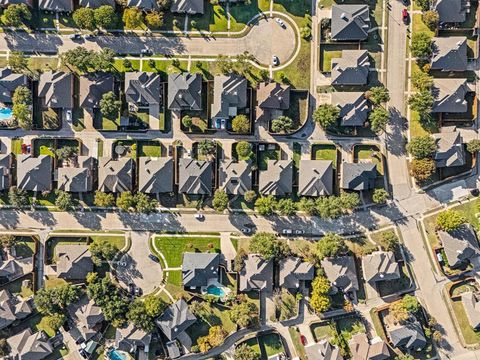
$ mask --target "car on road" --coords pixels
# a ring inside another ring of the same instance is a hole
[[[152,55],[152,51],[148,48],[143,48],[145,49],[141,49],[140,53],[143,55]]]
[[[89,34],[87,34],[82,37],[86,40],[91,40],[96,37],[95,36],[95,35],[91,33]]]
[[[135,287],[135,295],[137,296],[141,296],[143,293],[142,289],[138,287]]]
[[[76,33],[74,34],[69,35],[69,38],[72,40],[80,40],[82,38],[81,34]]]
[[[149,254],[148,257],[153,261],[159,263],[159,261],[158,257],[152,254]]]
[[[407,9],[405,7],[402,12],[402,18],[404,23],[407,24],[408,24],[409,18],[409,14]]]
[[[66,114],[66,121],[71,124],[72,122],[72,110],[67,110],[65,114]]]
[[[245,234],[249,234],[253,231],[252,230],[251,228],[243,228],[242,227],[241,232]]]
[[[278,57],[279,56],[273,55],[272,59],[272,63],[274,66],[278,66],[280,63],[280,61]]]
[[[283,235],[291,235],[293,234],[293,230],[291,229],[283,229],[282,232]]]
[[[281,19],[277,17],[275,18],[275,22],[281,26],[281,27],[285,29],[286,27],[286,26],[285,22]]]
[[[206,217],[202,214],[198,213],[196,214],[195,215],[195,219],[199,220],[200,221],[204,220],[205,218]]]
[[[295,229],[295,234],[297,235],[301,235],[305,234],[305,230],[303,230],[297,229],[296,231]]]

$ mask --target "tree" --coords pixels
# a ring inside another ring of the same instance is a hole
[[[156,199],[154,199],[150,198],[147,194],[139,192],[137,192],[134,196],[135,210],[140,213],[149,213],[155,211],[158,205],[158,203]]]
[[[376,132],[377,133],[384,130],[388,123],[390,118],[390,112],[383,107],[379,106],[377,107],[376,107],[370,112],[369,116],[369,120],[372,131]]]
[[[12,100],[14,104],[22,104],[31,105],[32,103],[32,95],[30,89],[26,86],[20,86],[18,87],[17,87],[12,97]]]
[[[250,132],[250,121],[246,115],[242,114],[235,116],[232,121],[232,130],[237,133],[241,133],[245,134]]]
[[[258,310],[257,306],[253,303],[248,301],[242,301],[242,302],[234,304],[229,311],[228,314],[231,321],[236,324],[243,328],[250,326],[258,315]]]
[[[115,199],[113,194],[111,193],[107,193],[97,190],[95,193],[94,201],[94,205],[100,207],[110,207],[114,206],[115,202]]]
[[[480,151],[480,140],[476,139],[471,139],[467,144],[467,151],[468,151],[473,154],[475,154]]]
[[[329,232],[319,241],[317,242],[316,249],[316,254],[319,259],[322,260],[327,257],[336,257],[346,252],[347,248],[346,247],[345,241],[343,237],[335,233]]]
[[[228,196],[225,191],[221,189],[217,189],[214,194],[214,197],[212,201],[213,208],[218,212],[222,212],[227,209],[229,201],[229,200]]]
[[[7,356],[10,352],[10,350],[7,342],[5,338],[0,338],[0,356]],[[259,359],[254,359],[257,360],[261,360]],[[246,360],[248,360],[247,358]]]
[[[204,156],[210,155],[214,155],[216,150],[216,145],[215,141],[209,140],[210,139],[206,139],[201,141],[198,143],[198,153]]]
[[[92,31],[96,29],[95,14],[94,10],[91,8],[81,7],[74,11],[73,16],[72,16],[75,23],[80,29],[86,29]]]
[[[28,130],[32,129],[33,125],[33,122],[31,112],[29,105],[21,103],[17,103],[12,106],[12,114],[15,119],[15,120],[20,127],[24,130]]]
[[[320,125],[324,129],[328,128],[336,124],[340,114],[340,110],[337,106],[330,104],[322,104],[314,111],[313,116],[314,121]]]
[[[65,65],[74,67],[83,72],[88,72],[92,65],[93,60],[92,60],[95,55],[95,51],[90,51],[83,47],[79,46],[78,47],[71,49],[67,51],[62,54],[62,60]]]
[[[63,160],[72,158],[77,155],[78,149],[77,147],[73,146],[64,146],[60,148],[59,148],[55,151],[55,155],[56,155],[58,159]]]
[[[258,212],[260,215],[265,216],[272,215],[274,212],[276,206],[276,202],[275,198],[271,195],[267,196],[262,196],[256,199],[255,204],[255,208]]]
[[[389,306],[389,314],[398,322],[403,322],[409,319],[409,314],[402,302],[403,301],[398,301]]]
[[[402,355],[397,355],[395,358],[395,360],[415,360],[414,356],[410,354],[400,354]]]
[[[104,5],[94,10],[94,17],[97,27],[105,29],[110,29],[114,28],[117,24],[118,18],[114,8],[108,5]]]
[[[396,249],[399,243],[399,240],[395,233],[396,232],[389,230],[391,231],[386,231],[381,234],[380,242],[381,248],[385,251],[392,251]]]
[[[418,159],[422,159],[431,157],[436,150],[436,143],[434,138],[428,135],[413,137],[407,145],[407,150],[414,158]]]
[[[342,211],[353,210],[360,205],[360,198],[358,194],[354,192],[342,192],[338,200],[339,200]],[[335,200],[334,196],[329,199]]]
[[[156,29],[160,28],[163,24],[164,23],[163,18],[163,13],[157,12],[158,11],[153,11],[146,14],[145,19],[147,26],[152,29]]]
[[[449,209],[439,213],[436,219],[436,225],[438,229],[445,231],[450,231],[454,230],[458,228],[463,224],[467,222],[466,218],[463,214],[458,211]]]
[[[275,133],[286,133],[292,129],[293,127],[293,123],[292,119],[286,116],[279,116],[279,117],[271,121],[271,130]]]
[[[412,110],[417,111],[421,117],[428,117],[431,112],[434,101],[434,98],[430,90],[424,89],[411,95],[408,100],[408,103]]]
[[[229,74],[233,72],[233,64],[231,60],[227,57],[224,55],[218,55],[216,60],[215,62],[216,72],[218,72],[224,75],[225,75]]]
[[[261,232],[256,232],[252,237],[250,242],[249,247],[250,252],[258,254],[263,258],[268,260],[273,259],[280,259],[291,253],[287,243],[284,241],[277,239],[275,235],[271,233]]]
[[[252,150],[252,146],[249,142],[245,141],[239,141],[236,146],[236,151],[239,159],[242,160],[247,160],[251,158],[253,154]]]
[[[78,299],[78,293],[77,288],[68,284],[64,284],[66,285],[62,285],[50,288],[43,288],[38,291],[35,296],[34,300],[37,310],[43,314],[48,315],[53,315],[58,313],[62,313],[68,305],[74,302]]]
[[[314,200],[310,198],[304,197],[303,196],[297,204],[297,206],[299,210],[304,212],[311,216],[316,215],[317,211],[316,210],[316,205]]]
[[[165,10],[170,9],[171,4],[171,0],[157,0],[157,4],[161,10]]]
[[[295,215],[296,211],[297,211],[297,207],[295,203],[292,199],[288,198],[282,198],[277,202],[277,206],[276,207],[280,214],[284,216],[290,216]]]
[[[102,48],[101,52],[95,53],[93,52],[92,56],[91,57],[91,64],[90,66],[96,71],[107,71],[111,70],[112,67],[114,62],[115,53],[112,49],[108,48]]]
[[[1,234],[0,237],[0,243],[3,249],[9,249],[11,248],[15,245],[16,241],[16,237],[14,235],[8,234]]]
[[[100,266],[105,261],[110,261],[114,258],[118,251],[118,250],[112,243],[105,240],[97,240],[92,242],[89,246],[89,250],[91,254],[92,261],[95,265]]]
[[[191,126],[192,126],[193,122],[191,117],[187,115],[185,115],[182,119],[182,125],[186,128],[190,130]]]
[[[28,193],[24,190],[14,186],[12,186],[11,188],[10,186],[8,193],[8,197],[9,203],[13,206],[18,208],[29,205],[29,202]]]
[[[26,4],[10,4],[4,11],[1,18],[5,25],[12,27],[19,27],[27,22],[31,20],[32,16],[31,12]]]
[[[126,69],[131,69],[132,67],[132,62],[128,59],[124,59],[123,62],[123,67]]]
[[[166,308],[168,304],[159,297],[152,294],[150,294],[145,297],[144,301],[146,313],[150,316],[154,318],[155,318],[161,315]]]
[[[417,312],[421,309],[421,305],[416,297],[408,294],[403,297],[402,302],[403,305],[408,312],[413,314]]]
[[[372,198],[373,202],[377,204],[385,204],[388,199],[389,195],[389,194],[386,190],[382,188],[379,188],[374,190]]]
[[[110,119],[112,119],[116,118],[120,110],[121,105],[121,101],[118,100],[112,90],[108,92],[103,94],[102,98],[99,103],[100,108],[102,115]]]
[[[305,26],[300,28],[300,35],[303,39],[308,40],[310,39],[312,34],[311,29],[309,26]]]
[[[328,295],[330,291],[331,287],[329,281],[325,277],[321,276],[317,276],[312,283],[312,291],[310,299],[310,304],[316,312],[324,312],[330,308],[331,304],[331,300]]]
[[[149,315],[146,309],[145,303],[141,299],[137,299],[129,305],[128,313],[126,315],[127,319],[137,327],[149,333],[153,331],[156,327],[155,322],[155,318]]]
[[[322,218],[326,219],[330,219],[335,218],[339,216],[343,213],[343,207],[339,197],[332,196],[328,197],[318,197],[315,203],[315,208],[316,214]]]
[[[195,29],[197,25],[197,22],[196,21],[192,19],[190,23],[191,27]]]
[[[426,158],[424,159],[413,159],[411,166],[411,175],[418,181],[424,181],[428,179],[434,173],[436,168],[434,159]]]
[[[62,211],[66,211],[70,210],[75,207],[75,202],[71,194],[65,191],[57,190],[56,189],[56,194],[57,196],[55,200],[55,206],[61,210]]]
[[[127,29],[135,29],[141,26],[143,22],[143,16],[142,11],[135,7],[130,7],[132,8],[126,8],[124,11],[122,19]]]
[[[417,58],[426,58],[430,56],[432,51],[431,46],[432,41],[431,37],[428,33],[424,32],[413,32],[410,48],[413,56]]]
[[[422,14],[422,19],[423,21],[431,31],[435,31],[437,29],[439,22],[439,15],[437,11],[433,10],[428,10]]]
[[[373,104],[378,105],[385,103],[387,103],[390,99],[390,97],[388,89],[382,86],[371,87],[365,94],[365,97],[370,100]]]
[[[256,198],[257,195],[255,191],[253,190],[249,190],[245,192],[244,197],[245,202],[249,203],[253,202]]]
[[[24,54],[21,52],[16,51],[12,51],[9,56],[8,59],[8,67],[9,67],[15,72],[21,72],[26,69],[28,65],[28,61]]]
[[[223,328],[222,326],[216,325],[211,327],[210,327],[209,331],[208,340],[211,346],[214,347],[220,346],[223,342],[227,334],[227,333]]]
[[[243,343],[238,346],[235,349],[233,357],[234,360],[260,360],[261,358],[260,354],[247,344]]]
[[[116,206],[121,209],[125,211],[132,211],[132,209],[135,209],[136,202],[134,196],[130,191],[125,191],[127,192],[122,192],[117,198],[116,202]]]
[[[411,78],[412,84],[415,88],[421,91],[422,90],[429,90],[433,85],[433,77],[431,76],[426,72],[419,70],[415,71],[414,71]]]
[[[66,316],[64,314],[60,313],[55,313],[57,314],[50,315],[45,317],[44,320],[49,327],[56,332],[57,331],[59,330],[66,320]]]

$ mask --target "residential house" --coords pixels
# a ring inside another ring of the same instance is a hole
[[[375,185],[377,174],[376,164],[372,162],[348,163],[343,163],[341,188],[351,190],[360,191],[373,189]]]
[[[433,2],[433,9],[437,11],[439,15],[439,23],[461,23],[465,22],[467,15],[470,10],[470,0],[437,0]]]
[[[252,189],[252,165],[250,161],[237,161],[224,159],[220,161],[219,167],[218,180],[219,188],[223,190],[230,195],[244,195],[248,191]]]
[[[24,300],[20,295],[13,296],[8,289],[0,290],[0,329],[4,329],[16,321],[16,320],[23,319],[32,313],[32,306],[29,300]]]
[[[93,180],[94,158],[87,156],[78,156],[70,161],[68,166],[64,166],[57,168],[57,173],[58,189],[69,192],[81,193],[86,192],[91,192],[93,189]]]
[[[370,26],[369,5],[332,5],[331,32],[331,36],[333,40],[342,41],[359,41],[364,40],[368,37],[368,33]]]
[[[148,353],[152,335],[136,327],[132,324],[130,324],[126,327],[122,328],[116,328],[115,343],[115,348],[129,353],[134,354],[138,351],[143,351],[143,355],[138,355],[142,358],[148,358]]]
[[[321,261],[321,265],[325,272],[325,274],[335,290],[339,290],[346,294],[347,293],[355,294],[359,290],[359,286],[354,258],[351,256],[340,256],[333,258],[326,258]]]
[[[94,8],[98,8],[102,6],[110,6],[115,7],[115,0],[79,0],[79,6],[83,7]]]
[[[30,272],[33,270],[33,257],[28,257],[21,259],[13,259],[11,258],[0,262],[0,283],[4,283],[12,281],[19,278],[24,275],[27,271]]]
[[[431,70],[439,70],[449,72],[454,71],[463,72],[467,70],[467,38],[464,36],[451,36],[447,37],[434,37],[432,41],[432,47]]]
[[[173,110],[195,110],[197,111],[202,110],[202,74],[182,73],[176,73],[174,74],[169,74],[168,79],[168,109]]]
[[[331,103],[339,108],[340,112],[339,116],[342,126],[363,126],[367,120],[371,109],[369,102],[365,97],[363,92],[333,92],[331,99]]]
[[[94,335],[100,331],[101,325],[104,320],[104,316],[100,307],[96,305],[94,301],[90,299],[86,296],[82,296],[78,301],[68,306],[67,310],[71,318],[74,325],[71,327],[70,332],[75,341],[83,341],[85,342],[91,339]]]
[[[186,330],[197,321],[197,319],[188,308],[188,305],[184,299],[181,299],[176,302],[168,307],[165,311],[156,321],[157,326],[159,327],[168,339],[172,341],[178,338],[183,336],[184,331]]]
[[[138,160],[138,188],[139,192],[149,193],[151,194],[168,193],[173,191],[173,185],[174,163],[173,159],[169,157],[151,158],[153,157],[140,157]]]
[[[79,79],[80,88],[79,93],[79,106],[89,111],[92,111],[99,108],[103,95],[109,92],[115,92],[115,79],[113,74],[109,73],[92,73],[94,74],[81,75]]]
[[[289,109],[290,105],[290,98],[291,86],[282,84],[275,82],[271,82],[267,83],[265,82],[259,84],[257,88],[256,95],[257,102],[256,115],[258,120],[264,117],[268,119],[275,119],[282,115],[285,110]]]
[[[41,74],[39,79],[38,88],[38,96],[41,100],[42,104],[44,108],[61,109],[74,109],[73,99],[74,77],[73,73],[47,71]]]
[[[264,290],[271,291],[273,286],[273,260],[266,260],[256,254],[249,254],[244,261],[244,265],[239,274],[239,291],[243,291],[247,292],[253,290],[260,291]]]
[[[12,182],[12,175],[11,171],[13,163],[13,158],[11,154],[0,154],[0,191],[8,190],[11,186]]]
[[[12,98],[15,91],[18,87],[23,86],[29,87],[29,82],[27,76],[23,74],[15,73],[9,68],[0,68],[0,103],[6,105],[10,105],[14,102]],[[1,1],[0,4],[1,7]]]
[[[461,300],[470,325],[474,330],[480,329],[480,299],[478,294],[470,291],[461,294]]]
[[[133,173],[134,163],[133,159],[125,157],[114,160],[114,159],[107,157],[100,157],[98,160],[98,187],[100,191],[107,192],[122,192],[131,191],[133,188]]]
[[[41,10],[46,11],[61,12],[65,12],[69,13],[74,11],[74,7],[73,0],[38,0],[38,8]]]
[[[415,319],[401,324],[399,323],[392,326],[387,326],[387,332],[393,346],[403,348],[409,350],[420,351],[426,346],[427,342],[423,330],[422,325],[418,322],[419,321]]]
[[[331,345],[326,338],[317,343],[312,343],[305,346],[305,350],[306,356],[308,360],[343,360],[343,357],[340,352],[340,349],[336,346]]]
[[[127,7],[135,7],[145,11],[156,11],[160,9],[156,0],[127,0]]]
[[[468,103],[465,98],[470,89],[467,83],[467,79],[455,78],[435,78],[433,87],[432,88],[432,93],[434,97],[434,101],[432,109],[432,113],[465,113],[468,109]]]
[[[260,171],[259,178],[259,192],[263,195],[268,195],[283,196],[292,193],[293,173],[293,162],[290,160],[267,160],[267,169]]]
[[[163,91],[160,75],[156,73],[148,72],[125,72],[125,95],[130,111],[136,111],[144,109],[148,110],[149,116],[154,119],[159,119],[160,107],[162,103]]]
[[[448,127],[442,127],[441,132],[433,135],[436,141],[437,147],[434,159],[437,168],[453,167],[458,166],[464,166],[466,163],[466,156],[461,133],[453,126]]]
[[[351,355],[352,360],[383,360],[390,359],[390,354],[388,348],[386,344],[380,337],[376,337],[371,340],[370,341],[365,333],[360,333],[352,336],[348,344],[350,349]]]
[[[220,260],[220,254],[216,253],[195,253],[187,252],[183,253],[182,270],[182,283],[184,287],[193,288],[203,287],[207,286],[213,282],[218,281]]]
[[[34,157],[30,155],[25,155],[19,154],[17,157],[16,171],[17,183],[18,188],[23,190],[44,192],[42,191],[49,191],[53,190],[52,183],[53,157],[46,155],[41,155],[38,157]]]
[[[333,58],[331,61],[331,81],[332,85],[366,85],[368,81],[370,62],[369,55],[367,50],[342,50],[340,58]]]
[[[213,175],[212,162],[208,161],[202,161],[193,159],[181,158],[179,161],[179,178],[178,191],[181,193],[203,195],[210,195],[212,192],[213,181],[212,180]]]
[[[475,231],[470,224],[463,224],[458,228],[448,232],[441,230],[438,231],[438,236],[443,247],[448,263],[451,268],[457,268],[467,263],[477,262],[479,260],[480,252],[478,241]]]
[[[243,109],[247,107],[247,81],[245,77],[234,74],[230,74],[228,75],[223,75],[215,76],[214,81],[214,87],[213,102],[211,106],[211,116],[212,120],[219,120],[223,119],[227,120],[237,115],[239,109]]]
[[[55,247],[56,259],[56,271],[58,277],[67,280],[85,280],[88,273],[93,272],[94,269],[90,251],[87,245],[76,244],[74,245],[58,245]]]
[[[306,281],[312,281],[315,275],[315,269],[312,263],[302,261],[300,258],[294,257],[289,257],[279,261],[279,285],[281,288],[292,289],[299,289],[302,284]]]
[[[45,358],[53,352],[53,347],[49,340],[47,335],[42,331],[35,333],[34,334],[30,328],[27,329],[15,335],[8,338],[7,342],[11,350],[9,357],[13,360],[41,360]]]
[[[0,7],[2,7],[4,8],[14,4],[25,4],[29,6],[29,7],[33,7],[33,0],[0,0]]]
[[[204,12],[204,0],[173,0],[171,6],[170,11],[175,13],[198,14],[203,14]]]
[[[334,173],[332,161],[326,160],[300,160],[299,173],[298,195],[303,196],[310,196],[315,197],[329,195],[333,195],[333,189]]]
[[[390,251],[376,251],[368,255],[362,257],[362,265],[363,273],[365,281],[371,283],[369,284],[374,285],[378,282],[383,281],[390,281],[400,279],[400,268],[398,264],[395,259],[394,253]]]

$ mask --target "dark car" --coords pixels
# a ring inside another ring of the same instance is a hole
[[[130,283],[129,285],[128,283],[129,293],[132,295],[136,294],[135,293],[135,285],[132,283]]]
[[[148,257],[155,262],[159,263],[159,261],[158,257],[154,256],[156,255],[150,254],[149,253]]]

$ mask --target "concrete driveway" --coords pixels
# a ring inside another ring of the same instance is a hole
[[[132,244],[130,250],[120,260],[117,267],[117,278],[122,285],[128,288],[128,284],[132,283],[141,288],[144,294],[152,293],[154,289],[160,286],[161,281],[163,278],[161,265],[147,257],[150,253],[148,244],[148,240],[150,235],[148,232],[137,232],[131,231],[131,240]]]

